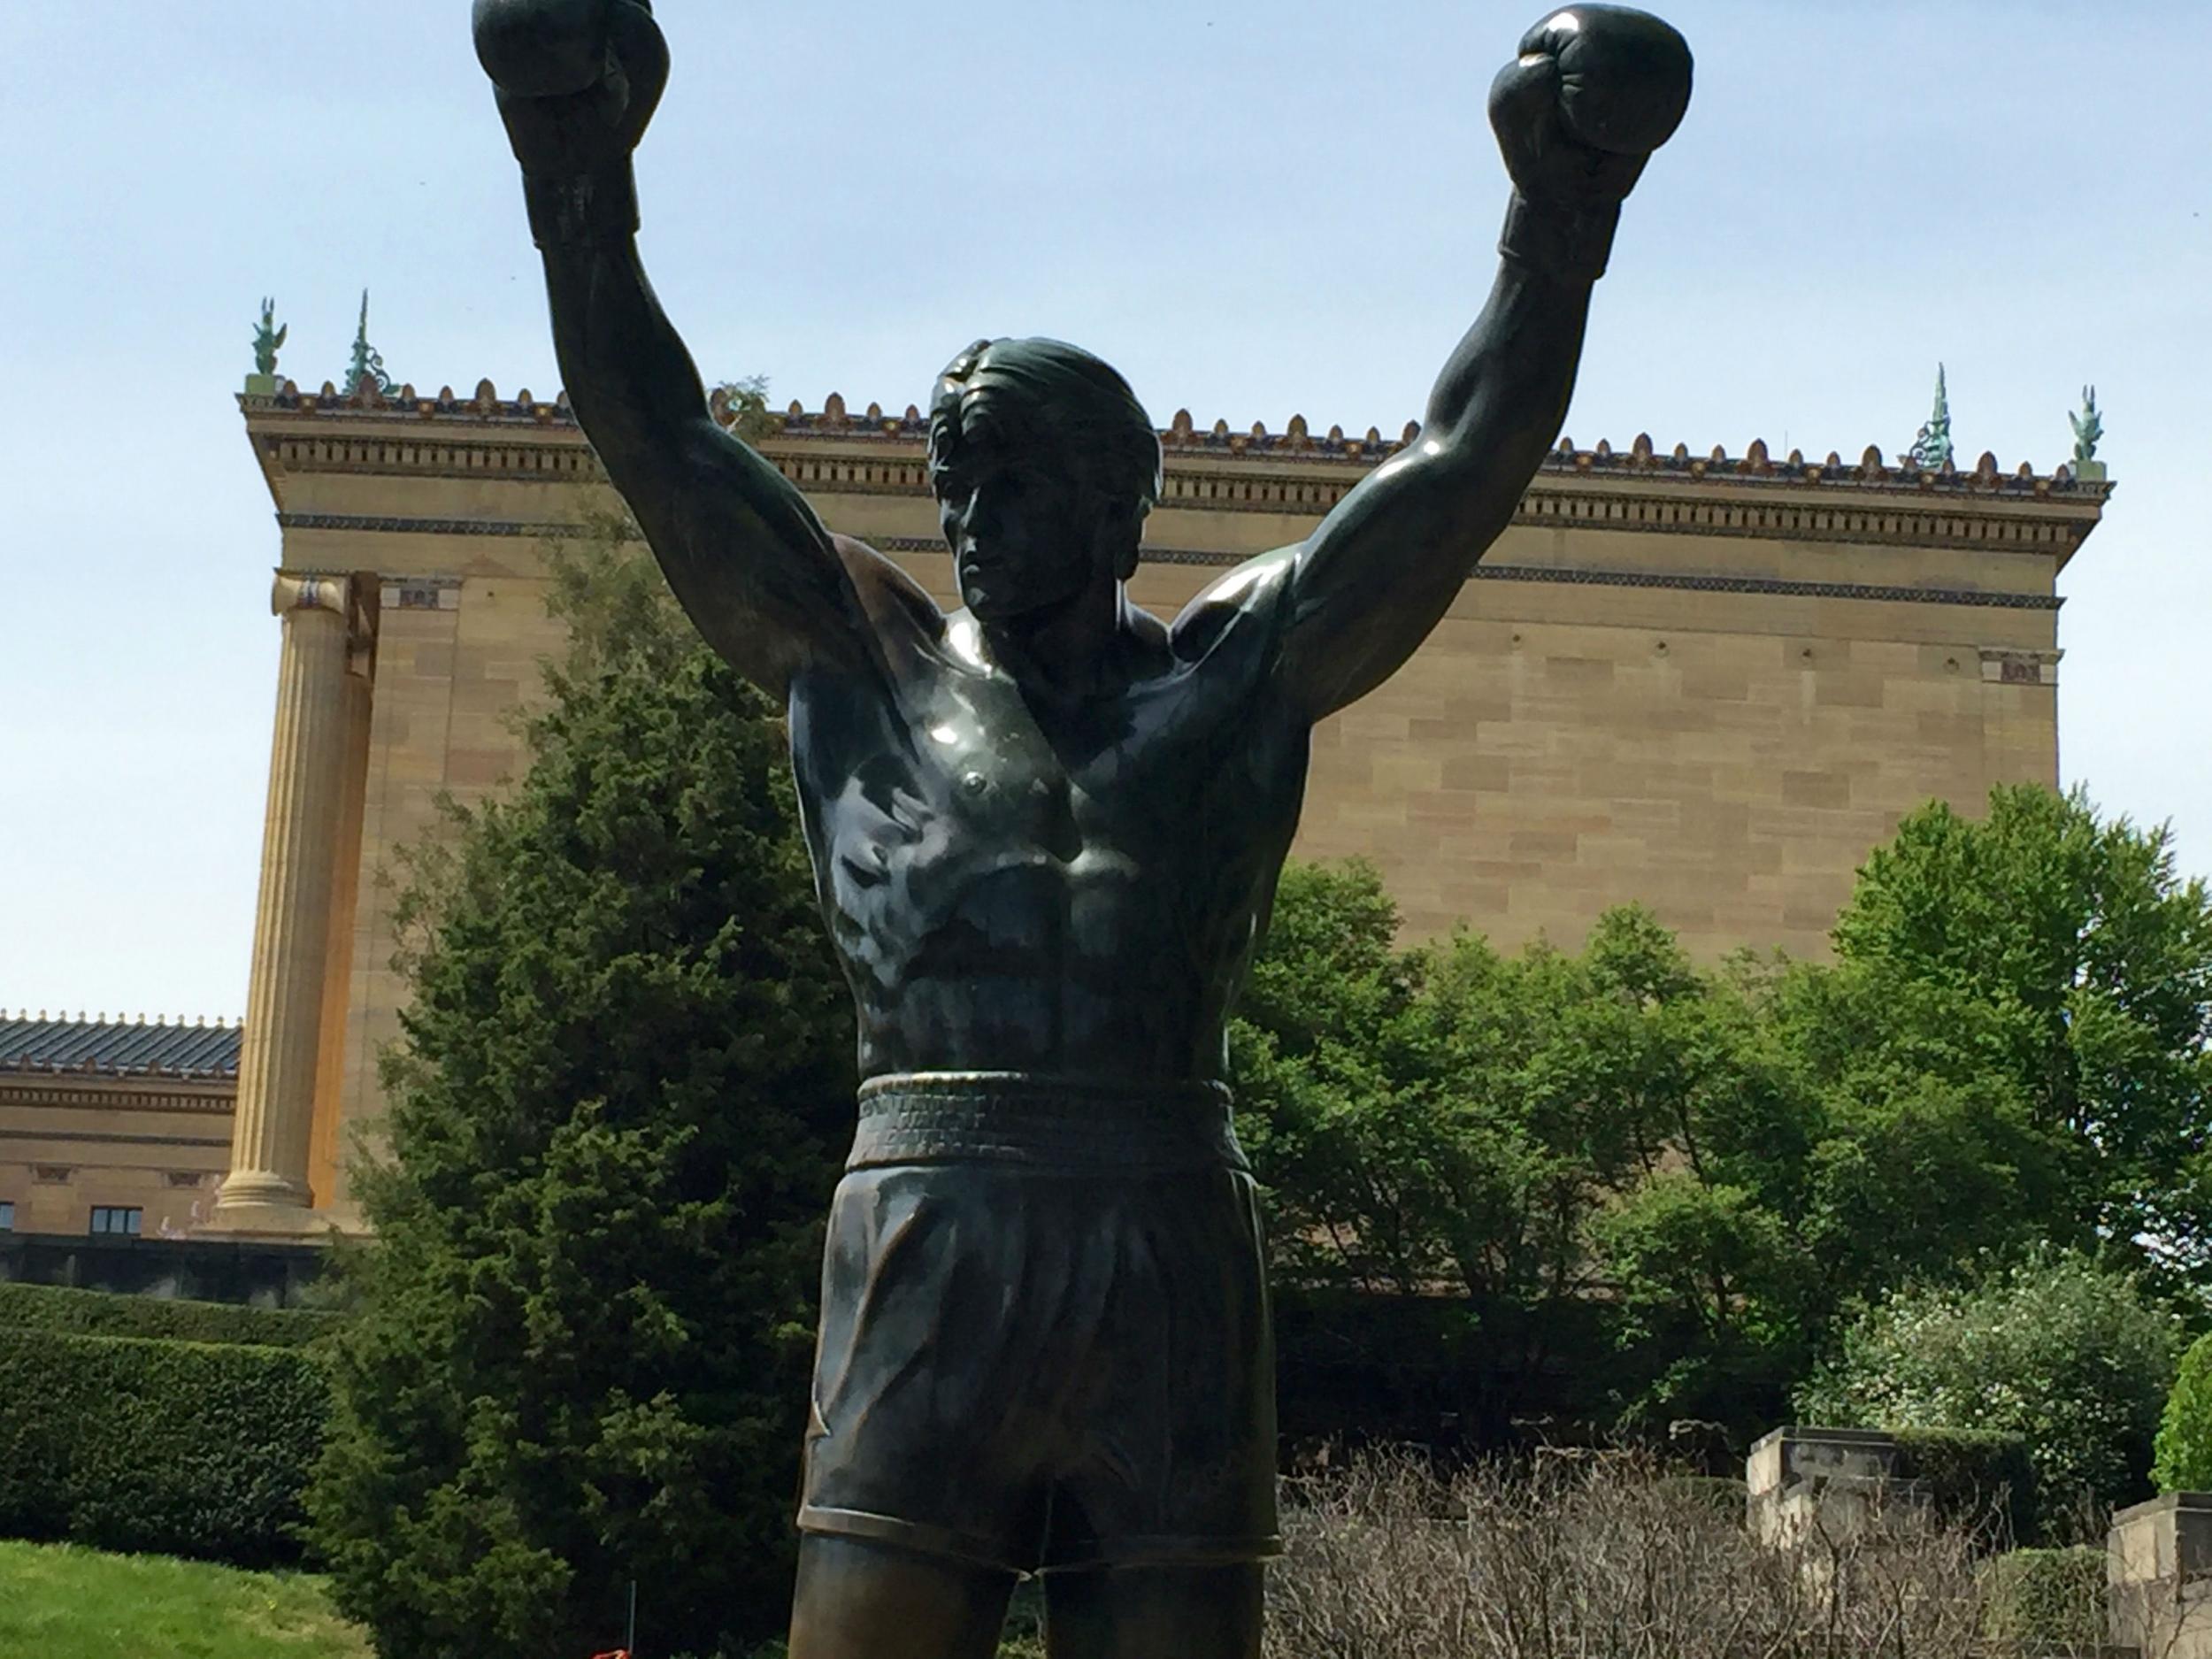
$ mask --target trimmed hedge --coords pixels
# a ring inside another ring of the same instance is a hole
[[[2106,1550],[2092,1545],[2073,1548],[2019,1549],[1993,1557],[1982,1566],[1985,1630],[1992,1639],[2036,1653],[2056,1649],[2074,1653],[2100,1652],[2106,1641]]]
[[[298,1349],[88,1335],[19,1328],[0,1333],[0,1533],[37,1540],[64,1540],[118,1551],[150,1551],[207,1558],[251,1567],[296,1563],[301,1557],[302,1491],[324,1440],[330,1404],[328,1379],[320,1356]]]
[[[277,1310],[27,1284],[0,1283],[0,1328],[26,1328],[84,1334],[172,1339],[198,1342],[279,1347],[300,1346],[334,1328],[341,1321],[336,1314],[303,1310]]]
[[[2018,1433],[2001,1431],[1901,1427],[1890,1429],[1901,1449],[1900,1474],[1924,1484],[1939,1515],[1970,1525],[2000,1519],[2014,1542],[2033,1542],[2042,1538],[2035,1475],[2026,1439]]]

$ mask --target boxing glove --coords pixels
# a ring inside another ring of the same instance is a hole
[[[541,244],[634,233],[637,222],[630,157],[666,86],[668,50],[648,0],[475,0],[472,24],[478,58],[490,78],[512,148],[523,168],[533,233]]]
[[[1517,194],[1502,248],[1507,253],[1568,274],[1594,279],[1603,272],[1620,204],[1632,188],[1651,153],[1673,134],[1687,109],[1694,63],[1683,36],[1662,20],[1639,10],[1593,4],[1570,5],[1547,17],[1525,35],[1517,59],[1500,73],[1491,88],[1488,112]]]

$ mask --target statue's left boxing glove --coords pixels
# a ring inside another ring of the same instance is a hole
[[[657,104],[668,78],[669,50],[647,0],[475,0],[472,22],[478,56],[491,80],[514,152],[522,165],[533,234],[540,245],[634,234],[638,225],[631,156]]]
[[[1673,134],[1687,109],[1694,65],[1686,42],[1658,18],[1628,8],[1592,4],[1570,5],[1550,15],[1525,35],[1517,59],[1497,75],[1488,97],[1491,120],[1517,190],[1500,248],[1507,255],[1567,277],[1594,280],[1603,273],[1620,208],[1652,153]]]

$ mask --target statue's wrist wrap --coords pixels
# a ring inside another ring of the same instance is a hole
[[[621,240],[635,235],[640,223],[632,158],[626,155],[603,165],[583,173],[555,174],[524,173],[524,188],[533,239],[540,249]]]
[[[1559,278],[1594,282],[1604,273],[1621,210],[1617,203],[1601,207],[1577,208],[1557,204],[1533,204],[1517,190],[1511,199],[1499,246],[1501,256]]]

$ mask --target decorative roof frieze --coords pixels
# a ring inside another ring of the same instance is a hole
[[[1730,457],[1723,445],[1699,457],[1680,443],[1663,456],[1644,433],[1620,452],[1605,441],[1586,450],[1563,435],[1542,465],[1546,472],[1647,473],[1660,476],[1759,478],[1793,483],[2041,494],[2063,491],[2103,497],[2113,488],[2108,480],[2083,480],[2064,463],[2045,475],[2025,461],[2008,472],[1987,452],[1970,472],[1950,465],[1923,468],[1906,457],[1892,465],[1876,445],[1868,447],[1855,464],[1832,451],[1824,460],[1809,462],[1800,449],[1777,462],[1763,440],[1755,440],[1741,457]],[[347,422],[368,415],[386,422],[420,419],[443,425],[579,430],[565,391],[549,403],[525,391],[503,400],[488,380],[466,400],[444,386],[434,397],[419,396],[411,384],[383,398],[346,397],[327,382],[319,394],[302,393],[291,380],[272,396],[239,397],[250,423],[257,417],[305,415]],[[1171,460],[1179,453],[1346,461],[1371,465],[1418,439],[1419,423],[1409,421],[1397,438],[1385,438],[1375,426],[1352,438],[1339,426],[1317,437],[1301,415],[1279,434],[1256,421],[1247,431],[1233,431],[1225,420],[1202,430],[1183,410],[1158,434]],[[861,416],[851,416],[842,397],[832,393],[821,411],[808,411],[798,402],[770,418],[774,426],[764,442],[814,437],[926,444],[927,419],[913,403],[892,416],[872,403]],[[731,419],[733,404],[719,391],[709,401],[718,419]]]
[[[156,1079],[104,1077],[63,1079],[0,1071],[0,1103],[12,1108],[189,1114],[211,1118],[229,1118],[235,1110],[236,1079]],[[58,1129],[38,1132],[37,1137],[78,1141],[104,1140],[108,1137],[75,1130]],[[228,1147],[228,1137],[182,1143]],[[142,1136],[125,1135],[115,1138],[128,1141],[142,1141]]]
[[[1833,451],[1814,461],[1798,449],[1778,459],[1762,440],[1732,457],[1719,445],[1700,457],[1681,443],[1663,453],[1642,433],[1621,451],[1606,441],[1585,449],[1565,436],[1544,460],[1518,512],[1518,523],[1648,532],[2022,551],[2067,559],[2093,529],[2113,485],[2062,465],[2046,476],[2024,463],[2008,473],[1988,452],[1970,471],[1887,459],[1871,445],[1853,463]],[[241,397],[253,442],[280,508],[287,475],[324,472],[566,484],[605,481],[563,395],[546,403],[526,391],[503,400],[488,380],[465,400],[447,388],[426,398],[403,386],[392,398],[303,394],[289,381],[273,396]],[[1334,506],[1373,465],[1418,438],[1417,424],[1386,440],[1373,427],[1356,438],[1334,426],[1318,436],[1297,416],[1283,433],[1200,426],[1181,410],[1161,435],[1165,461],[1162,515],[1191,511],[1317,518]],[[893,416],[873,403],[857,416],[834,394],[814,413],[793,403],[757,442],[788,479],[810,494],[927,497],[926,421],[914,404]],[[515,534],[512,526],[395,519],[387,526],[437,527],[457,534]],[[287,527],[368,527],[316,515],[285,515]],[[721,393],[711,400],[718,419],[733,419],[733,404]]]

